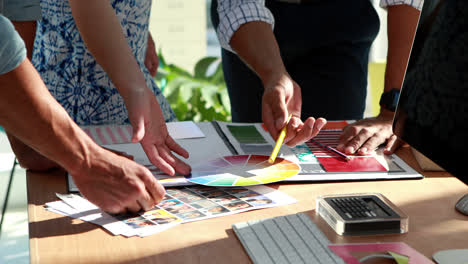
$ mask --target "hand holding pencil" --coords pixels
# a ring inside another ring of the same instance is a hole
[[[294,129],[288,129],[291,120],[294,118],[292,114],[290,114],[285,125],[281,130],[279,134],[274,148],[270,156],[269,161],[270,164],[274,163],[277,155],[286,137],[294,138],[286,144],[289,146],[294,146],[303,142],[304,142],[317,135],[321,129],[326,123],[326,120],[322,118],[317,119],[317,121],[311,117],[309,117],[305,124],[301,122],[300,126],[293,125]],[[293,136],[287,135],[291,132],[289,131],[293,132]],[[301,137],[297,137],[296,134],[301,134]],[[308,122],[312,120],[312,122]]]
[[[271,164],[273,164],[280,149],[286,135],[287,129],[288,124],[292,116],[292,114],[290,114],[287,121],[285,126],[282,129],[277,140],[274,148],[272,152],[268,161]]]
[[[268,127],[265,122],[265,125],[272,138],[277,140],[280,135],[282,130],[286,128],[286,134],[282,142],[290,147],[293,147],[299,144],[306,142],[317,135],[327,122],[324,118],[318,118],[316,119],[312,117],[307,118],[303,123],[299,116],[289,114],[286,118],[281,119],[288,122],[278,129],[277,131],[275,127]],[[289,119],[288,116],[292,116]]]
[[[283,143],[291,147],[301,144],[307,141],[318,134],[322,127],[326,124],[326,120],[323,118],[306,117],[302,120],[301,116],[302,104],[301,88],[285,71],[281,76],[277,76],[270,81],[265,81],[264,86],[265,90],[262,99],[262,120],[267,130],[271,134],[272,138],[276,140],[284,127],[289,116],[292,115],[288,124],[286,134]]]

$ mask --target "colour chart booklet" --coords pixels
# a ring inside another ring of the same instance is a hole
[[[396,155],[383,155],[382,150],[378,149],[371,154],[365,156],[355,155],[348,155],[349,160],[345,160],[335,153],[324,148],[323,145],[336,149],[343,128],[352,121],[330,121],[319,133],[316,137],[309,141],[291,148],[285,145],[283,145],[278,156],[297,163],[301,166],[301,172],[297,175],[286,180],[287,181],[332,181],[386,179],[415,178],[422,178],[423,176],[414,170]],[[216,122],[232,148],[235,149],[235,154],[251,154],[270,155],[275,143],[262,124],[249,124]]]
[[[78,194],[57,194],[60,200],[52,202],[46,204],[46,210],[95,224],[101,226],[113,235],[120,235],[128,237],[135,236],[145,237],[165,230],[178,224],[234,214],[251,210],[291,204],[297,202],[295,199],[275,189],[261,185],[256,186],[223,188],[198,185],[181,188],[166,188],[166,194],[162,201],[151,210],[135,214],[115,215],[107,214]]]
[[[340,181],[386,179],[420,179],[424,177],[413,169],[396,155],[384,155],[380,149],[369,155],[365,156],[351,155],[350,160],[346,161],[311,140],[292,148],[285,145],[281,147],[278,156],[296,163],[301,167],[301,171],[295,176],[289,178],[284,181]],[[231,123],[214,121],[201,123],[185,122],[168,123],[169,131],[176,141],[189,152],[190,157],[185,161],[194,168],[198,167],[207,161],[222,158],[226,156],[252,154],[269,156],[274,147],[275,142],[263,126],[259,123]],[[176,186],[193,185],[182,176],[172,177],[165,174],[157,168],[149,161],[140,144],[129,143],[131,136],[131,126],[94,126],[83,128],[96,142],[104,147],[127,153],[133,156],[135,161],[147,167],[164,186]],[[352,121],[330,121],[313,140],[336,149],[343,127]],[[68,187],[70,192],[77,192],[78,190],[69,175]]]

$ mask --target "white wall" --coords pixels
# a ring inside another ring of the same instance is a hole
[[[382,63],[386,62],[386,58],[388,46],[387,33],[387,11],[379,6],[379,0],[372,0],[374,6],[380,19],[380,29],[378,34],[371,48],[370,57],[369,56],[370,62],[375,62]]]
[[[195,64],[198,60],[206,55],[206,5],[205,0],[154,0],[152,6],[150,22],[150,31],[156,43],[157,50],[161,49],[165,58],[168,63],[173,63],[191,72]]]

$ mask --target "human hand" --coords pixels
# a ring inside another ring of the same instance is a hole
[[[159,183],[148,169],[122,156],[113,153],[104,149],[92,149],[89,154],[89,161],[82,166],[78,166],[76,170],[70,171],[76,185],[85,198],[107,212],[112,213],[137,212],[142,209],[146,211],[150,209],[161,201],[165,193],[164,187]]]
[[[145,65],[149,72],[150,72],[151,76],[155,77],[159,66],[159,61],[158,56],[156,51],[156,47],[153,39],[150,32],[149,32],[148,36],[148,40],[146,53],[145,58]]]
[[[148,88],[140,90],[132,90],[131,94],[125,102],[129,113],[129,118],[133,128],[133,135],[131,140],[133,143],[140,142],[151,163],[169,175],[174,176],[176,171],[184,175],[190,174],[191,167],[188,165],[172,154],[172,151],[185,158],[189,157],[188,152],[175,142],[168,133],[164,117],[158,102],[155,96]]]
[[[352,154],[367,155],[382,144],[385,144],[384,154],[392,154],[401,144],[401,140],[399,140],[397,136],[393,134],[392,128],[393,116],[393,112],[385,111],[378,115],[378,117],[363,119],[349,125],[344,128],[343,133],[340,137],[340,142],[337,147],[338,150],[343,152],[346,154]]]
[[[262,118],[265,125],[272,137],[276,140],[281,130],[286,124],[288,115],[293,114],[287,126],[287,131],[284,143],[289,146],[294,146],[304,142],[317,135],[326,122],[325,118],[320,118],[316,119],[312,117],[307,118],[303,123],[301,119],[301,110],[302,104],[301,89],[297,83],[287,74],[281,74],[279,78],[274,78],[272,82],[264,84],[265,90],[262,100]]]

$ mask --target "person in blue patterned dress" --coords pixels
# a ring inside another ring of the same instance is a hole
[[[37,72],[26,57],[26,46],[19,34],[15,30],[13,24],[2,15],[4,9],[0,0],[0,124],[7,131],[64,168],[71,174],[82,195],[97,206],[110,213],[118,213],[130,211],[136,212],[142,209],[149,210],[161,201],[165,194],[164,187],[158,182],[147,168],[133,161],[98,146],[69,116],[63,108],[48,91]]]
[[[177,121],[175,115],[145,66],[145,59],[148,37],[148,27],[151,4],[151,0],[41,0],[42,19],[38,21],[32,61],[52,94],[78,125],[120,124],[131,123],[133,128],[132,142],[140,142],[150,161],[166,173],[173,175],[177,172],[187,175],[190,171],[190,167],[174,155],[173,151],[187,159],[188,153],[173,140],[168,134],[165,122]]]

